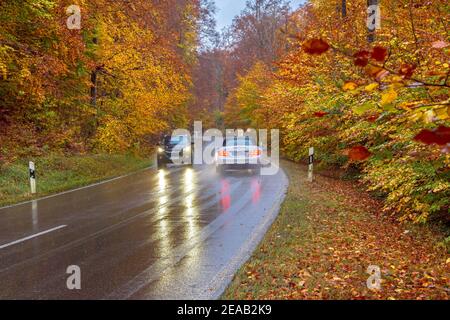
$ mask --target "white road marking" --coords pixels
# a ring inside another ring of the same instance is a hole
[[[91,188],[111,182],[125,178],[146,171],[153,169],[154,169],[154,165],[146,168],[124,175],[105,180],[85,186],[65,191],[35,199],[22,202],[2,207],[0,207],[0,210],[4,209],[8,209],[14,207],[20,206],[26,204],[31,203],[34,201],[39,201],[48,199],[71,193],[85,189]]]
[[[61,229],[67,227],[67,225],[62,225],[57,227],[44,231],[38,233],[12,242],[4,244],[5,245],[0,245],[0,249],[5,249],[3,248],[9,247],[22,242],[35,238],[48,233]]]

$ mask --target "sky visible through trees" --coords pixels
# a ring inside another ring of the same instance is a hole
[[[221,30],[231,25],[233,18],[241,12],[244,8],[247,0],[214,0],[217,8],[216,16],[217,24],[217,30]],[[305,0],[291,0],[291,4],[292,8],[296,9],[300,5],[305,3]]]
[[[194,74],[195,101],[190,110],[193,117],[213,126],[232,128],[272,128],[281,130],[281,146],[285,156],[296,161],[306,161],[310,145],[316,147],[316,160],[321,168],[341,168],[363,181],[369,190],[385,199],[385,210],[401,219],[421,223],[436,219],[448,224],[450,220],[450,108],[449,95],[450,79],[448,30],[449,6],[446,1],[369,1],[312,0],[298,10],[290,10],[285,0],[254,0],[249,2],[228,28],[220,36],[220,46],[200,53],[198,68]]]
[[[319,212],[338,231],[323,242],[328,251],[314,245],[313,252],[302,251],[312,264],[320,264],[317,253],[327,258],[341,254],[342,270],[347,270],[346,259],[361,260],[348,240],[358,228],[377,254],[376,248],[407,234],[392,234],[382,227],[385,221],[427,225],[444,232],[444,239],[438,246],[448,250],[450,243],[450,7],[449,0],[320,0],[298,1],[276,0],[31,0],[0,0],[0,177],[18,182],[29,173],[20,169],[32,159],[65,159],[78,165],[76,159],[132,155],[151,158],[161,137],[179,128],[192,129],[194,121],[202,121],[204,129],[279,129],[281,156],[294,162],[308,164],[310,146],[315,148],[315,169],[339,175],[381,201],[372,222],[361,227],[359,218],[335,204],[350,198],[332,182],[333,192],[326,191],[310,203],[319,214],[316,204],[334,192],[336,198]],[[398,280],[408,290],[397,292],[401,297],[426,299],[421,290],[432,287],[442,291],[435,297],[448,296],[448,256],[444,266],[446,274],[437,280],[439,272],[426,274],[404,281],[408,260],[403,258],[404,247],[397,246],[394,257],[399,257]],[[408,254],[423,265],[433,261],[412,246]],[[303,284],[281,275],[284,285],[304,291]],[[75,15],[73,4],[78,4],[80,26],[72,28],[69,20]],[[243,281],[257,277],[259,271],[248,270]],[[303,192],[305,185],[298,178],[291,185]],[[63,162],[56,161],[55,171],[68,171]],[[330,280],[343,290],[346,279]],[[314,289],[307,298],[327,297]],[[344,229],[334,223],[336,217],[343,220]],[[297,206],[291,205],[294,217],[297,221]],[[330,269],[323,269],[325,275],[334,276]],[[304,198],[295,196],[295,200],[305,204]],[[271,274],[267,287],[274,287]],[[7,187],[12,195],[20,190]],[[340,250],[329,249],[341,242]],[[290,224],[281,232],[291,232]],[[354,298],[362,298],[346,288]],[[329,225],[318,220],[321,228]],[[383,231],[386,238],[378,237]]]
[[[340,168],[356,176],[371,191],[385,199],[386,210],[400,219],[422,223],[433,219],[449,225],[450,191],[450,130],[449,3],[444,0],[422,1],[418,0],[368,1],[312,0],[294,10],[286,0],[268,0],[232,1],[234,9],[241,9],[226,28],[217,32],[215,4],[210,0],[125,1],[99,0],[82,1],[81,29],[67,28],[69,0],[36,0],[32,2],[6,0],[0,3],[0,166],[27,157],[53,153],[71,154],[140,152],[151,148],[161,135],[177,128],[189,128],[194,120],[203,121],[205,127],[277,128],[281,130],[281,147],[285,156],[296,161],[306,161],[309,146],[315,146],[318,165],[324,168]]]

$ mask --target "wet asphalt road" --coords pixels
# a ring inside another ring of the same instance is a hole
[[[94,186],[11,207],[0,209],[0,299],[211,299],[219,297],[237,269],[249,256],[274,218],[287,185],[287,180],[282,170],[276,176],[261,176],[248,173],[231,173],[220,176],[209,166],[194,166],[193,168],[177,167],[161,170],[149,169],[136,174]],[[69,276],[66,272],[69,265],[78,265],[81,270],[81,290],[69,290],[65,284]]]

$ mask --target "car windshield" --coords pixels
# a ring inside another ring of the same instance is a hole
[[[225,140],[224,141],[223,146],[250,146],[255,145],[250,137],[246,136],[247,137],[240,137],[228,138]]]
[[[188,139],[188,137],[186,136],[171,136],[166,138],[166,143],[168,143],[172,145],[176,145],[186,143]]]

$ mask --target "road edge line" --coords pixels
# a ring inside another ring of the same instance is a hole
[[[89,185],[76,188],[52,194],[39,198],[28,200],[14,204],[9,205],[2,207],[0,207],[0,210],[7,209],[27,204],[32,203],[35,201],[39,201],[44,200],[55,197],[74,192],[90,188],[121,179],[146,171],[156,168],[156,167],[157,166],[153,165],[152,166],[141,169],[130,173],[105,180],[100,181]]]
[[[59,230],[63,228],[67,227],[67,225],[61,225],[57,227],[56,227],[33,234],[29,236],[18,239],[2,245],[0,245],[0,250],[7,248],[26,241],[30,240],[49,233],[55,231]]]

